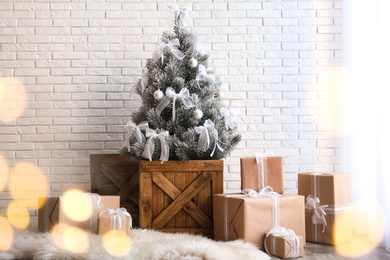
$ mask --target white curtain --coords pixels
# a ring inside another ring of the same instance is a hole
[[[356,222],[355,228],[356,232],[367,235],[369,239],[374,240],[380,235],[380,243],[390,251],[390,102],[390,0],[343,0],[343,73],[344,77],[343,86],[343,120],[344,128],[342,146],[342,158],[341,163],[342,169],[352,173],[353,179],[353,198],[355,202],[361,201],[365,202],[367,212],[371,212],[365,220],[366,223]]]

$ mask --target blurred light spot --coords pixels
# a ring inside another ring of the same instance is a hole
[[[87,233],[83,230],[79,228],[59,224],[54,227],[52,233],[55,244],[62,249],[64,249],[74,253],[84,253],[88,251],[90,247],[89,239]]]
[[[104,234],[102,239],[103,245],[106,251],[110,254],[117,257],[126,255],[130,252],[132,244],[131,238],[128,235],[121,231],[117,230],[111,230]]]
[[[9,174],[8,171],[8,166],[7,162],[3,156],[1,154],[0,156],[0,192],[3,191],[7,183]]]
[[[353,209],[354,225],[355,233],[352,242],[347,244],[341,245],[336,247],[337,252],[341,255],[351,257],[358,257],[363,256],[370,253],[381,241],[383,237],[386,223],[385,222],[385,216],[383,210],[381,206],[378,202],[372,201],[359,201],[353,204]]]
[[[61,198],[61,203],[62,209],[67,217],[68,217],[73,220],[78,221],[84,221],[89,219],[91,212],[92,206],[90,200],[87,199],[84,192],[80,190],[74,189],[72,190],[66,191]]]
[[[11,122],[17,119],[23,112],[26,106],[27,95],[25,89],[23,85],[20,81],[15,78],[11,77],[0,77],[0,120],[7,122]]]
[[[0,217],[0,252],[3,251],[7,251],[11,246],[13,239],[13,230],[7,219],[1,216]]]
[[[34,165],[29,163],[18,163],[14,168],[9,181],[11,194],[14,200],[18,202],[19,205],[23,205],[29,209],[35,209],[38,207],[38,203],[37,194],[41,197],[46,197],[48,194],[49,186],[46,175],[41,169]]]
[[[23,206],[18,206],[16,202],[14,201],[10,203],[9,204],[7,210],[7,216],[10,223],[13,227],[20,229],[25,229],[29,226],[30,218],[28,210]]]

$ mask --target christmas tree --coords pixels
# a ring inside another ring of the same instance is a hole
[[[140,159],[159,160],[163,162],[169,160],[216,160],[224,158],[231,152],[241,139],[240,135],[236,133],[237,127],[234,117],[234,113],[223,103],[220,89],[221,81],[208,66],[208,60],[209,56],[199,42],[196,35],[192,30],[185,28],[190,20],[188,14],[190,10],[186,8],[170,7],[175,12],[175,20],[173,32],[163,32],[161,41],[157,46],[152,58],[148,59],[141,78],[136,84],[135,89],[140,96],[142,103],[138,111],[133,111],[130,122],[126,125],[132,128],[120,152]]]

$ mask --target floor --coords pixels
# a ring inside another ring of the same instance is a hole
[[[305,255],[298,260],[345,260],[383,260],[390,259],[390,253],[381,247],[376,247],[361,240],[355,240],[350,243],[342,245],[338,247],[312,243],[307,243],[305,250]],[[274,257],[270,259],[275,260],[280,258]]]

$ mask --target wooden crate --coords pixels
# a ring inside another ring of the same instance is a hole
[[[126,208],[131,215],[133,220],[133,227],[138,227],[139,225],[139,162],[138,160],[122,154],[90,154],[90,161],[91,183],[91,192],[100,194],[101,195],[120,195],[120,206]]]
[[[213,239],[213,209],[212,200],[213,194],[223,192],[223,160],[195,160],[190,162],[172,161],[167,161],[162,164],[157,161],[140,161],[139,169],[140,179],[140,228],[149,228],[165,232],[183,232],[195,234],[201,234]]]

